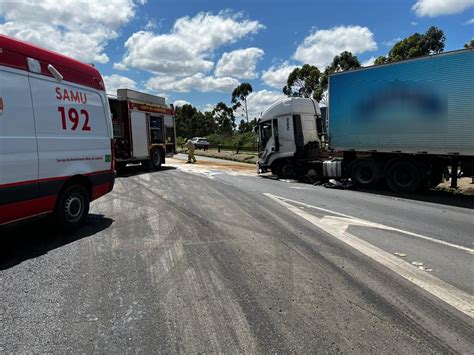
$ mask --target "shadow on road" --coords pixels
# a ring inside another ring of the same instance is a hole
[[[432,203],[443,205],[465,208],[474,209],[474,196],[464,195],[460,193],[455,193],[447,191],[433,189],[419,194],[402,194],[390,191],[388,188],[366,189],[352,187],[350,190],[364,193],[380,195],[411,200]],[[268,174],[259,176],[262,178],[289,183],[305,183],[305,181],[292,180],[288,179],[289,180],[280,179],[274,175]],[[325,187],[321,186],[319,187],[323,188]]]
[[[367,190],[358,188],[357,190],[366,193],[375,194],[406,199],[425,202],[458,207],[465,208],[474,209],[474,196],[459,194],[446,191],[432,190],[423,193],[417,194],[398,194],[394,192],[386,190],[376,189],[378,190]]]
[[[0,270],[8,269],[26,260],[35,258],[45,254],[50,251],[81,239],[92,236],[101,231],[106,229],[113,223],[112,219],[107,218],[102,215],[90,214],[84,226],[76,231],[70,232],[59,232],[51,222],[51,218],[43,218],[0,228]]]
[[[136,176],[144,174],[150,174],[150,173],[154,174],[158,174],[164,171],[173,170],[177,169],[175,168],[177,167],[169,166],[163,166],[157,171],[147,171],[140,165],[133,165],[131,166],[127,166],[126,168],[120,169],[121,170],[117,172],[117,178],[125,178],[133,176]]]

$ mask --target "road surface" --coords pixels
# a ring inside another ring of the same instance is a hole
[[[112,193],[94,202],[86,225],[78,231],[67,235],[55,232],[48,218],[0,229],[0,300],[0,352],[75,352],[250,353],[327,352],[470,353],[474,347],[473,317],[474,313],[474,224],[472,199],[431,196],[402,198],[388,194],[338,190],[255,176],[254,167],[198,157],[197,165],[186,164],[179,155],[160,172],[146,173],[133,167],[119,177]]]

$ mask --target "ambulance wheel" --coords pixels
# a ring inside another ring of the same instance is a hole
[[[160,150],[156,149],[152,151],[151,155],[151,159],[150,159],[148,164],[149,166],[149,170],[155,170],[155,171],[160,169],[162,164],[162,156]]]
[[[67,230],[72,230],[78,228],[86,219],[89,213],[90,197],[88,192],[83,185],[75,184],[66,187],[59,197],[56,207],[55,214],[61,228]]]

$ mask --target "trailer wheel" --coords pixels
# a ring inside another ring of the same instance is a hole
[[[386,178],[387,184],[393,191],[401,193],[412,193],[418,190],[420,187],[422,179],[421,174],[419,170],[415,165],[415,164],[409,161],[398,161],[389,167],[386,173]]]
[[[351,171],[351,179],[353,183],[357,186],[364,188],[374,187],[379,182],[380,178],[380,173],[378,168],[376,164],[373,160],[365,159],[364,160],[356,160],[353,165]]]
[[[56,205],[55,216],[62,228],[66,230],[72,230],[78,228],[86,219],[89,213],[90,197],[88,192],[85,187],[79,184],[76,184],[66,187],[59,197]]]
[[[163,159],[162,158],[162,154],[159,149],[156,149],[152,151],[151,155],[151,159],[150,159],[148,164],[150,170],[155,170],[155,171],[160,169],[162,164]]]

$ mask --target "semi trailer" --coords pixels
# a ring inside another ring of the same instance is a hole
[[[459,167],[465,176],[474,176],[474,49],[466,49],[393,63],[374,66],[332,74],[329,80],[327,116],[323,115],[317,101],[307,98],[288,98],[273,104],[263,114],[257,127],[258,131],[259,159],[256,166],[260,173],[269,171],[281,177],[287,178],[310,175],[316,178],[350,178],[355,185],[366,188],[374,187],[384,182],[395,192],[408,193],[438,185],[451,167],[451,177],[456,179]]]

